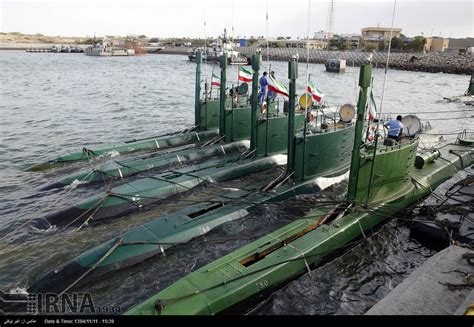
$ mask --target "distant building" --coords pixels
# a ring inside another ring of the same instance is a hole
[[[361,41],[361,46],[365,48],[368,44],[377,47],[383,42],[384,46],[388,46],[390,39],[390,34],[392,37],[400,37],[402,29],[400,28],[393,28],[393,30],[391,33],[391,28],[379,27],[369,27],[361,29],[362,34]]]
[[[326,31],[321,30],[319,31],[314,33],[314,35],[313,39],[320,41],[328,42],[328,41],[334,37],[334,34],[330,32],[326,32]]]
[[[358,34],[341,34],[341,39],[344,44],[346,44],[348,50],[349,49],[355,50],[360,48],[361,38],[362,37]]]
[[[472,49],[474,46],[474,38],[450,38],[449,41],[448,48],[444,51],[448,51],[454,53],[472,53]]]
[[[308,40],[297,40],[279,39],[281,40],[276,39],[272,39],[268,38],[269,47],[274,48],[307,48],[307,45],[311,49],[326,49],[329,43],[325,42],[311,39],[307,41]],[[259,45],[262,47],[266,47],[266,40],[262,40],[264,41],[259,41]]]
[[[449,39],[440,37],[427,37],[426,40],[425,48],[425,52],[444,52],[448,47],[449,43]]]

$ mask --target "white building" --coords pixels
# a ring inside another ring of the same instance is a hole
[[[335,33],[328,32],[321,30],[319,31],[314,33],[314,37],[312,37],[316,40],[324,41],[326,42],[333,38],[334,34]]]

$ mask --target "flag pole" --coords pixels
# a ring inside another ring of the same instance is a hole
[[[307,34],[306,42],[307,52],[306,72],[306,93],[309,82],[309,42],[310,24],[311,4],[311,0],[308,0],[308,15]],[[305,109],[305,118],[307,118],[307,106]],[[306,119],[305,122],[305,132],[304,130],[306,136]]]
[[[213,88],[212,81],[213,83],[214,70],[215,66],[213,64],[213,68],[211,74],[211,82],[210,95],[211,100],[212,98],[212,92]]]
[[[237,88],[239,88],[240,84],[239,75],[240,69],[240,65],[237,71],[238,75],[237,82]]]
[[[385,85],[387,74],[391,49],[392,38],[394,22],[396,9],[396,2],[398,1],[394,0],[394,4],[392,18],[390,34],[390,38],[388,48],[387,58],[383,83],[381,99],[380,106],[380,114],[382,113]],[[378,143],[378,137],[377,133],[379,128],[380,122],[380,117],[379,117],[375,133],[374,148],[371,162],[371,166],[368,185],[367,187],[366,200],[366,208],[368,205],[372,183],[372,178],[376,159],[376,155]],[[371,100],[369,98],[369,103]]]
[[[206,80],[208,75],[206,74],[208,73],[207,69],[207,39],[206,20],[207,4],[207,0],[205,0],[204,5],[204,19],[203,23],[204,41],[204,52],[202,56],[202,59],[203,63],[206,63],[204,66],[204,76],[206,76]],[[207,84],[207,79],[206,82]],[[207,93],[206,96],[207,98]]]
[[[306,74],[306,93],[303,93],[307,100],[307,92],[309,81],[309,36],[310,28],[311,0],[308,0],[308,10],[307,33],[306,43],[307,51]],[[307,131],[308,119],[308,104],[306,104],[305,109],[304,119],[303,138],[303,149],[302,172],[302,177],[304,180],[305,174],[305,166],[306,144]],[[310,94],[311,99],[312,101],[312,94]]]
[[[270,75],[270,71],[269,54],[269,42],[268,37],[269,39],[268,24],[268,0],[266,2],[266,37],[267,55],[267,61],[269,65],[269,72],[268,72]]]
[[[365,141],[366,142],[368,141],[370,125],[371,125],[370,122],[370,116],[368,122],[367,127]],[[374,78],[373,76],[371,79],[370,89],[370,93],[372,93],[373,88],[373,84]],[[372,104],[370,102],[370,98],[367,102],[367,106],[371,106]]]

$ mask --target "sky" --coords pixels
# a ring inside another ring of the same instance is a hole
[[[151,37],[196,37],[201,38],[220,35],[226,27],[229,34],[238,37],[263,36],[275,37],[279,36],[306,37],[308,28],[311,36],[317,31],[326,29],[329,1],[313,0],[133,0],[42,0],[0,0],[0,32],[19,32],[27,34],[36,34],[70,36],[92,36],[141,34]],[[402,33],[408,36],[474,37],[474,1],[406,0],[396,0],[394,26],[402,29]],[[335,0],[335,26],[334,31],[338,34],[355,33],[359,34],[362,27],[390,27],[394,10],[394,1],[380,0]],[[268,24],[265,18],[268,10]]]

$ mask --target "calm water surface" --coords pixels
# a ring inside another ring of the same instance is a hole
[[[90,57],[80,54],[28,53],[21,51],[0,51],[0,237],[31,218],[43,216],[100,191],[104,187],[38,192],[41,186],[77,169],[80,165],[37,173],[22,171],[25,167],[81,148],[165,133],[193,125],[194,78],[195,66],[183,56],[164,55],[106,58]],[[433,253],[410,238],[408,228],[399,222],[390,222],[369,238],[364,240],[335,260],[326,264],[310,276],[306,274],[274,294],[250,312],[257,314],[362,314]],[[339,200],[347,185],[343,183],[320,194],[291,199],[280,204],[262,206],[254,213],[237,222],[231,222],[194,241],[170,249],[165,257],[158,256],[136,266],[107,276],[94,283],[77,287],[74,291],[92,293],[95,303],[108,306],[119,306],[124,310],[152,295],[186,274],[275,229],[302,215],[320,199]],[[175,202],[79,231],[38,230],[27,226],[0,242],[0,290],[25,290],[36,276],[98,244],[165,212],[176,210],[190,202],[177,198]],[[384,98],[383,113],[417,113],[425,122],[429,120],[434,135],[439,132],[453,134],[465,128],[474,130],[472,111],[457,103],[445,103],[441,98],[462,94],[468,86],[469,76],[397,71],[389,71]],[[313,81],[326,95],[326,101],[332,104],[356,103],[358,68],[349,67],[344,75],[324,73],[324,65],[311,64],[308,69]],[[226,186],[245,186],[254,180],[279,173],[269,172],[222,184]],[[381,98],[384,70],[374,69],[374,92],[377,99]],[[190,200],[221,191],[218,187],[200,187],[190,193]],[[271,68],[283,82],[287,75],[287,62],[271,62]],[[303,93],[307,66],[300,63],[298,93]],[[218,75],[218,67],[204,64],[203,74],[209,78],[213,71]],[[228,70],[228,83],[236,83],[237,69],[231,66]],[[226,242],[214,241],[229,238]]]

